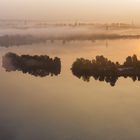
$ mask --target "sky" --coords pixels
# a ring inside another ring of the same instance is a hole
[[[83,21],[102,22],[127,22],[131,23],[132,21],[136,23],[140,23],[140,0],[0,0],[0,19],[19,19],[34,20],[38,20],[59,21]]]

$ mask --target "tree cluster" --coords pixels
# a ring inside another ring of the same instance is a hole
[[[94,77],[95,80],[104,81],[111,84],[111,86],[114,86],[119,77],[130,77],[134,80],[132,81],[139,80],[140,80],[140,61],[138,60],[136,55],[131,56],[133,57],[129,56],[127,57],[125,62],[122,65],[118,63],[120,62],[115,62],[115,63],[109,60],[103,56],[96,56],[96,58],[92,60],[90,60],[82,58],[78,59],[72,64],[72,68],[71,69],[73,74],[79,78],[81,78],[82,77],[84,81],[89,81],[90,79],[90,77]]]
[[[51,74],[52,75],[56,75],[60,74],[61,68],[61,62],[60,58],[56,57],[53,59],[46,55],[39,55],[41,56],[35,55],[36,56],[24,55],[18,56],[17,54],[13,53],[8,53],[4,56],[3,57],[2,62],[3,66],[6,70],[7,71],[17,71],[15,70],[22,71],[24,73],[28,73],[32,75],[37,76],[43,77]]]

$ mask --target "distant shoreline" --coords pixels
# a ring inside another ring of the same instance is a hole
[[[102,40],[112,40],[129,39],[140,39],[140,35],[139,34],[137,35],[126,35],[110,34],[80,34],[82,35],[78,34],[76,35],[60,36],[51,36],[45,37],[47,36],[41,37],[39,37],[31,35],[8,35],[0,36],[0,46],[3,47],[17,46],[24,45],[28,45],[36,43],[44,43],[48,41],[51,41],[53,43],[55,41],[62,41],[63,44],[67,42],[74,41],[94,41],[92,42],[99,40],[97,41]]]

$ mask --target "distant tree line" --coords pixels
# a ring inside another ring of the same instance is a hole
[[[55,41],[62,41],[63,44],[70,41],[89,41],[104,40],[108,40],[125,39],[140,39],[140,35],[139,34],[133,35],[128,35],[110,34],[102,33],[98,34],[86,33],[84,34],[75,34],[65,35],[55,36],[41,36],[39,37],[31,35],[8,35],[0,36],[0,47],[9,47],[13,46],[30,45],[36,43],[46,43],[47,41],[51,41],[52,44]]]
[[[3,35],[5,36],[0,36],[0,46],[5,47],[17,46],[26,45],[30,45],[34,43],[39,43],[46,42],[46,39],[40,37],[36,37],[31,35]]]
[[[28,73],[35,76],[39,76],[42,77],[50,75],[52,76],[55,75],[59,75],[61,71],[61,62],[60,58],[56,57],[53,59],[46,55],[39,55],[41,56],[35,55],[36,56],[24,55],[18,56],[17,54],[13,53],[7,53],[2,59],[2,65],[8,72],[13,71],[22,71],[24,73]]]

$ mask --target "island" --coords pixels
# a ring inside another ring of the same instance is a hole
[[[72,68],[71,68],[73,75],[77,76],[78,78],[82,78],[83,80],[88,82],[90,81],[90,77],[93,77],[95,80],[104,81],[108,83],[110,83],[111,86],[115,86],[115,84],[120,76],[125,78],[129,77],[133,79],[133,81],[137,81],[136,80],[140,81],[140,60],[138,60],[136,55],[132,55],[134,56],[128,56],[123,64],[118,63],[120,62],[115,62],[115,63],[109,60],[103,56],[96,56],[96,58],[92,60],[90,60],[82,58],[77,59],[72,65]]]
[[[10,52],[6,54],[2,57],[2,63],[3,69],[4,67],[7,72],[14,71],[22,71],[24,73],[28,73],[32,75],[37,76],[43,77],[45,76],[52,75],[50,76],[56,75],[56,76],[60,74],[61,70],[61,62],[60,58],[56,57],[53,59],[46,55],[39,55],[41,56],[36,55],[32,56],[28,55],[22,55],[20,56],[14,53]]]

